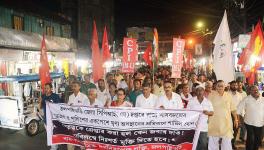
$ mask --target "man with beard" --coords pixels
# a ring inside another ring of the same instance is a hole
[[[130,102],[134,105],[132,106],[135,106],[136,100],[138,95],[139,96],[141,93],[142,95],[141,86],[141,80],[137,79],[135,79],[133,83],[134,87],[133,91],[130,92],[128,96],[129,96],[129,98]]]
[[[229,92],[232,97],[232,98],[235,108],[237,108],[237,107],[240,102],[241,100],[242,102],[242,96],[238,91],[237,93],[238,85],[236,81],[231,81],[230,84],[230,90]],[[233,126],[233,130],[234,132],[233,136],[234,136],[232,140],[232,146],[234,150],[238,149],[237,148],[235,145],[235,140],[237,136],[238,132],[238,129],[240,128],[236,128]],[[232,117],[233,125],[236,124],[234,122],[234,117]]]

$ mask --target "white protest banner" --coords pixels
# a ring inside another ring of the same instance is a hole
[[[185,40],[183,39],[181,39],[173,38],[173,52],[172,69],[172,73],[171,77],[174,78],[180,78],[181,76],[181,69],[183,65],[183,52],[185,44]]]
[[[135,68],[135,64],[137,60],[138,53],[137,46],[137,40],[132,38],[124,38],[123,43],[123,57],[122,68],[122,72],[127,73],[133,73]]]
[[[199,135],[197,128],[200,112],[196,111],[178,110],[164,110],[142,109],[132,108],[128,109],[124,108],[95,108],[80,106],[71,106],[64,104],[59,104],[47,103],[46,107],[47,109],[47,131],[48,145],[55,144],[72,144],[82,146],[91,149],[98,149],[102,150],[107,149],[120,149],[141,150],[145,149],[158,150],[164,149],[187,150],[195,149],[195,144]]]

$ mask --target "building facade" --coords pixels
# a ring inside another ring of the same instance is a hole
[[[19,10],[19,11],[8,7],[0,6],[0,45],[1,75],[9,75],[34,73],[38,73],[40,52],[42,38],[42,34],[46,34],[46,43],[51,69],[53,71],[63,70],[63,64],[67,63],[68,68],[74,63],[76,48],[77,48],[75,40],[71,38],[71,25],[65,21],[57,21],[53,19],[47,19],[47,17]]]
[[[102,38],[105,25],[107,29],[109,44],[113,44],[114,34],[114,0],[109,0],[105,1],[101,0],[88,0],[90,1],[84,0],[61,0],[61,5],[62,13],[69,17],[71,19],[72,31],[72,36],[76,39],[78,47],[78,56],[76,56],[80,59],[84,59],[91,58],[91,49],[90,47],[92,38],[93,26],[93,21],[96,21],[98,36],[99,43],[99,47],[101,47]]]

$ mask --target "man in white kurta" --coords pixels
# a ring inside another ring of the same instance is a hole
[[[180,95],[179,95],[176,93],[172,92],[172,83],[170,81],[166,81],[164,84],[164,88],[165,94],[159,97],[156,107],[156,108],[167,109],[183,109],[183,105]]]
[[[69,96],[69,99],[68,103],[69,105],[78,106],[90,106],[90,103],[87,96],[84,94],[80,92],[81,85],[78,81],[74,81],[72,84],[72,86],[73,94]],[[70,150],[74,150],[75,148],[75,146],[73,145],[67,145],[67,149]]]
[[[157,102],[158,98],[157,96],[151,93],[151,85],[148,83],[143,83],[142,87],[143,91],[143,94],[140,94],[136,99],[136,103],[135,107],[146,108],[154,109]]]
[[[250,86],[250,95],[243,99],[238,106],[238,114],[243,115],[244,115],[244,120],[247,131],[246,148],[248,150],[258,150],[261,144],[262,136],[261,134],[263,134],[262,132],[264,124],[264,99],[260,94],[257,87],[256,86],[252,86],[251,88]]]

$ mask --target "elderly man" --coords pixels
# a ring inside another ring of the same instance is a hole
[[[165,94],[159,97],[156,107],[156,108],[167,109],[183,109],[183,105],[180,95],[179,95],[176,93],[172,92],[172,85],[170,81],[165,81],[164,84],[164,88]]]
[[[231,114],[231,112],[234,118],[234,127],[237,128],[238,126],[238,120],[236,112],[236,109],[231,96],[230,94],[224,91],[225,87],[225,85],[224,81],[220,80],[218,80],[216,86],[216,91],[212,91],[209,95],[208,98],[212,103],[214,110],[214,115],[210,117],[209,118],[208,130],[209,140],[208,149],[211,150],[218,150],[219,148],[219,141],[221,141],[221,149],[224,150],[232,150],[232,147],[231,140],[233,137],[233,128]]]
[[[213,88],[213,82],[209,81],[208,80],[205,84],[205,94],[204,92],[205,95],[203,96],[207,97],[208,97],[208,96],[211,92]]]
[[[157,102],[158,97],[151,93],[151,85],[148,83],[143,83],[142,87],[143,89],[143,94],[139,95],[136,100],[136,104],[135,107],[147,108],[154,109]]]
[[[213,115],[213,108],[212,104],[208,99],[204,97],[204,90],[205,90],[203,86],[200,85],[196,87],[196,91],[197,97],[192,98],[187,106],[187,109],[204,111],[203,112],[203,114],[202,114],[200,119],[201,123],[200,130],[201,131],[199,136],[198,143],[196,149],[197,150],[207,150],[208,140],[208,136],[207,138],[208,132],[208,117]]]
[[[238,114],[242,115],[245,114],[244,118],[244,122],[246,127],[247,132],[246,149],[247,150],[258,150],[261,144],[262,131],[264,124],[264,99],[260,94],[257,87],[255,86],[251,86],[250,89],[250,95],[248,96],[239,103],[238,108]]]
[[[97,89],[93,88],[90,88],[88,91],[88,97],[90,104],[90,106],[97,107],[104,107],[105,104],[101,101],[97,99]]]

